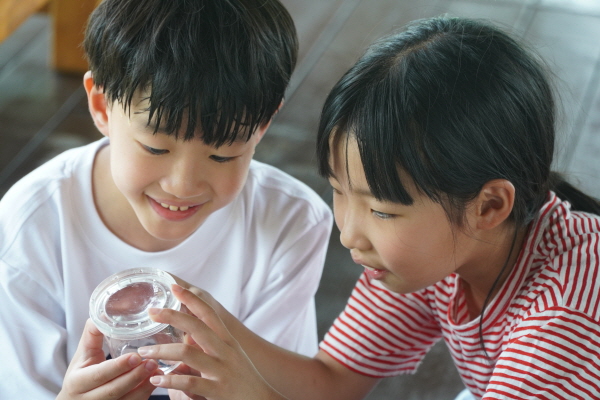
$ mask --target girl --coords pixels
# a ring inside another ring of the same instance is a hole
[[[414,371],[430,347],[439,339],[445,340],[467,389],[478,399],[588,399],[600,397],[600,267],[600,203],[578,191],[550,171],[555,141],[555,107],[552,91],[540,62],[508,35],[485,23],[457,18],[442,17],[414,22],[404,31],[377,41],[334,87],[324,106],[318,139],[319,168],[333,186],[335,218],[344,244],[356,262],[365,268],[346,307],[320,345],[320,352],[312,359],[287,352],[265,342],[243,327],[205,292],[174,287],[174,291],[195,316],[169,311],[153,310],[153,319],[183,328],[193,340],[184,345],[167,345],[139,349],[143,357],[182,360],[186,366],[179,375],[153,377],[154,384],[213,399],[361,399],[381,378]]]

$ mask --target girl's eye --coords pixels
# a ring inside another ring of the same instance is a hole
[[[379,211],[373,210],[371,210],[372,214],[378,218],[381,219],[390,219],[394,218],[394,215],[392,214],[384,213]]]
[[[342,194],[340,190],[339,190],[334,187],[332,187],[332,189],[333,193],[337,195],[341,195]]]
[[[211,155],[210,158],[214,161],[218,163],[225,163],[230,161],[234,159],[234,157],[223,157],[215,155]]]
[[[160,155],[168,153],[168,150],[160,149],[158,149],[143,145],[143,146],[150,154],[155,155]]]

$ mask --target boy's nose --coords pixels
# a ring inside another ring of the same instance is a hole
[[[172,169],[163,183],[163,190],[180,199],[191,198],[201,195],[205,190],[206,181],[204,175],[199,171],[191,166],[181,168],[174,168]]]

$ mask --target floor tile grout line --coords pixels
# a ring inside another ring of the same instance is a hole
[[[321,32],[307,53],[302,63],[298,65],[295,72],[292,77],[286,93],[286,101],[290,101],[297,89],[308,76],[322,56],[358,6],[364,0],[346,0],[336,11],[331,19],[327,22],[327,28]]]
[[[24,58],[26,53],[30,51],[31,45],[41,34],[46,34],[47,30],[47,25],[44,25],[37,30],[32,34],[30,38],[23,43],[18,50],[13,53],[9,60],[4,63],[0,65],[0,81],[3,75],[10,73],[12,69],[14,69],[13,65],[17,64]]]
[[[4,185],[10,177],[38,148],[43,142],[59,125],[85,96],[85,92],[83,86],[79,86],[67,99],[61,106],[21,149],[11,161],[6,166],[0,173],[0,186]]]
[[[597,89],[600,87],[600,51],[597,56],[593,71],[586,88],[585,92],[579,105],[579,111],[571,128],[569,137],[571,141],[568,153],[564,154],[562,159],[564,164],[564,170],[569,171],[575,154],[583,135],[583,127],[586,123],[589,112],[592,108]]]

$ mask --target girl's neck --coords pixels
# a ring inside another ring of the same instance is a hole
[[[499,233],[495,240],[483,241],[479,240],[479,255],[476,261],[468,266],[462,266],[457,272],[460,277],[471,320],[480,315],[486,301],[491,301],[500,290],[516,264],[528,229],[524,228],[515,231],[514,227],[510,229],[506,229]]]

